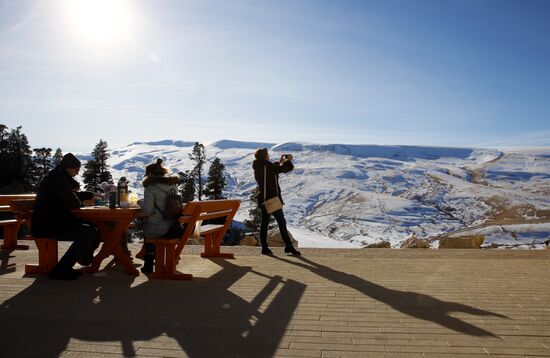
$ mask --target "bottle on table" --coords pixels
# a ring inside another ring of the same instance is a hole
[[[121,177],[117,184],[117,203],[118,207],[127,207],[129,206],[128,197],[128,183],[126,178],[125,177]]]

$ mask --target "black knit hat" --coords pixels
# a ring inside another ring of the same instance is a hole
[[[81,163],[79,159],[74,155],[72,153],[68,153],[63,156],[63,157],[59,164],[60,167],[64,169],[78,169],[81,167]]]

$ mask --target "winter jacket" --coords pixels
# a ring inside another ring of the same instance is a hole
[[[74,216],[70,211],[82,206],[79,196],[72,190],[78,188],[78,183],[62,168],[56,167],[42,180],[39,186],[35,201],[35,205],[33,211],[31,232],[33,236],[50,238],[62,235],[76,225],[79,225],[82,221]]]
[[[158,177],[152,176],[146,178],[143,182],[143,186],[145,187],[144,198],[141,204],[141,207],[144,213],[148,216],[144,225],[144,235],[146,238],[157,237],[161,237],[166,234],[174,222],[174,220],[165,220],[163,217],[163,212],[166,204],[166,200],[172,188],[178,191],[179,177]]]
[[[280,166],[278,162],[274,163],[264,160],[254,160],[253,162],[254,176],[259,188],[259,192],[257,200],[259,205],[263,205],[264,199],[264,190],[266,194],[265,198],[268,199],[278,196],[284,204],[281,194],[280,185],[279,187],[278,177],[280,173],[286,173],[292,171],[294,167],[291,161],[286,161]],[[266,188],[264,188],[264,167],[266,174]]]

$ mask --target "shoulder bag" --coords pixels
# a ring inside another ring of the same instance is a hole
[[[267,200],[266,199],[267,185],[266,187],[267,165],[264,168],[264,206],[268,214],[270,214],[283,208],[283,204],[280,199],[278,193],[278,189],[277,182],[275,182],[275,187],[277,191],[277,196],[274,197]]]

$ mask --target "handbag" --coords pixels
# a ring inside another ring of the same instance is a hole
[[[267,189],[266,185],[267,163],[264,169],[264,206],[266,210],[267,213],[270,214],[283,208],[283,204],[278,195],[272,198],[266,200],[266,193]],[[276,182],[276,188],[278,191],[278,187]]]

